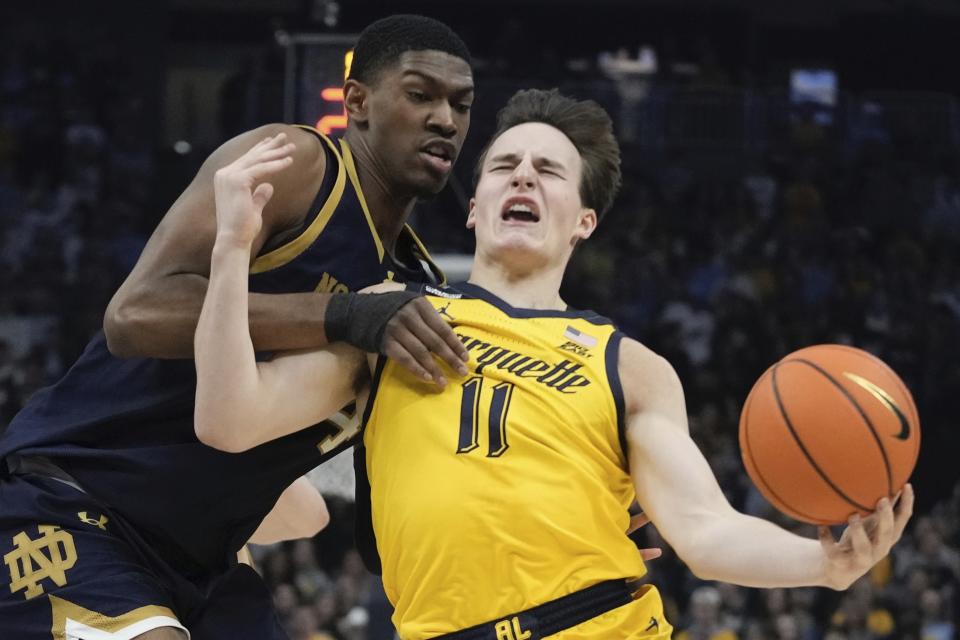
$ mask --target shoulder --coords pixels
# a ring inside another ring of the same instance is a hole
[[[624,336],[619,345],[618,371],[623,386],[626,415],[676,404],[678,400],[682,405],[683,399],[682,384],[673,366],[664,358],[638,341]]]
[[[293,163],[270,178],[275,192],[264,211],[265,223],[275,231],[298,226],[307,213],[321,186],[326,169],[327,155],[324,149],[324,143],[316,132],[289,124],[273,123],[244,132],[225,142],[207,158],[197,176],[211,186],[217,171],[233,162],[262,140],[282,133],[296,146],[291,155]]]
[[[281,123],[272,123],[242,133],[225,142],[208,157],[204,164],[205,169],[214,171],[232,162],[265,138],[272,137],[283,133],[296,147],[292,155],[296,171],[289,169],[277,175],[309,177],[318,168],[321,172],[325,166],[326,156],[323,147],[323,142],[317,134],[305,128]]]

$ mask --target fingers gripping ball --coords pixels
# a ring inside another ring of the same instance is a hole
[[[873,511],[880,497],[893,497],[904,486],[916,464],[920,442],[919,420],[913,398],[902,381],[885,363],[865,351],[841,345],[817,345],[791,353],[766,371],[756,383],[745,401],[738,429],[743,462],[756,487],[776,508],[795,519],[814,524],[843,524],[853,513],[866,514]]]

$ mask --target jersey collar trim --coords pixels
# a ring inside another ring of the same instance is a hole
[[[253,262],[250,269],[250,274],[258,274],[278,268],[290,262],[305,251],[318,238],[336,210],[342,197],[346,181],[344,163],[333,142],[326,136],[316,131],[322,142],[328,146],[337,162],[337,175],[329,195],[314,219],[301,234],[292,240],[256,258]]]
[[[582,319],[596,325],[611,325],[614,323],[609,319],[589,310],[579,310],[571,308],[564,310],[552,310],[516,308],[487,290],[475,284],[467,282],[461,282],[450,286],[449,288],[459,292],[470,298],[480,299],[494,306],[507,315],[516,318],[561,318]]]

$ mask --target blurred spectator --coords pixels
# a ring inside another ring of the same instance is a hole
[[[928,589],[921,595],[921,604],[922,618],[921,635],[924,640],[954,640],[956,631],[954,623],[947,619],[943,611],[942,596],[937,590]]]
[[[689,621],[676,636],[677,640],[737,640],[738,636],[731,624],[722,614],[722,603],[720,593],[716,588],[708,586],[702,586],[694,590],[690,597],[689,612]]]
[[[336,595],[332,588],[317,593],[313,603],[313,607],[317,628],[329,635],[335,635],[338,607],[338,603]]]
[[[292,570],[296,587],[301,597],[310,600],[319,592],[329,590],[332,586],[330,579],[319,566],[316,556],[316,550],[312,540],[304,539],[293,542],[292,565]]]
[[[327,632],[318,630],[317,625],[316,616],[312,608],[305,606],[297,606],[290,616],[287,626],[287,630],[290,636],[290,640],[336,640],[334,636]]]
[[[878,605],[869,577],[864,577],[843,594],[839,608],[834,613],[830,623],[832,628],[842,631],[852,638],[868,640],[879,640],[892,638],[896,630],[894,619],[890,611]]]
[[[274,597],[274,605],[280,620],[285,622],[285,626],[289,626],[291,620],[295,611],[299,605],[299,596],[296,589],[292,584],[284,583],[276,586],[273,591]]]

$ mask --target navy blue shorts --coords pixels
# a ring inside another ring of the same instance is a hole
[[[287,640],[277,620],[268,589],[252,569],[240,564],[201,589],[184,579],[179,579],[143,543],[127,523],[80,490],[57,479],[29,474],[0,477],[0,628],[0,638],[23,640],[65,640],[108,637],[125,640],[156,628],[171,627],[190,632],[191,640]]]

